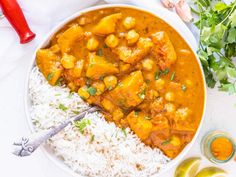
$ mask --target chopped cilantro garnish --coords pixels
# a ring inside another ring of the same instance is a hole
[[[159,79],[159,72],[157,72],[159,71],[155,72],[154,79],[157,80]]]
[[[94,96],[96,94],[97,90],[95,87],[94,87],[91,86],[87,88],[88,93],[92,96]]]
[[[90,141],[91,142],[93,142],[95,138],[95,135],[92,135]]]
[[[47,79],[48,81],[52,80],[52,79],[54,75],[54,73],[50,73],[47,75]]]
[[[83,134],[86,127],[86,126],[91,125],[91,123],[89,119],[84,119],[80,121],[75,121],[74,123],[75,127],[77,127],[82,134]]]
[[[138,94],[139,98],[143,100],[145,99],[145,90],[142,91],[142,92]]]
[[[170,143],[171,141],[172,140],[168,139],[164,141],[160,144],[162,145],[166,145]]]
[[[154,76],[155,80],[157,80],[161,77],[160,76],[168,74],[170,70],[169,69],[168,67],[167,69],[166,69],[163,71],[156,71]]]
[[[148,85],[151,81],[149,79],[146,79],[145,81]]]
[[[71,111],[75,114],[78,115],[79,113],[79,111]]]
[[[165,75],[169,73],[169,68],[167,68],[163,71],[160,71],[160,75]]]
[[[134,114],[136,118],[138,115],[138,111],[134,111]]]
[[[100,56],[101,58],[103,55],[103,50],[102,49],[98,49],[98,52],[97,50],[96,55]]]
[[[70,98],[68,99],[72,98],[72,97],[74,93],[72,92],[70,92],[67,98]]]
[[[60,86],[62,86],[62,83],[64,79],[61,77],[56,81],[55,85]]]
[[[171,76],[170,80],[173,81],[175,77],[175,73],[174,71],[171,75]]]
[[[122,129],[121,129],[125,136],[126,137],[127,137],[126,128],[122,127]]]
[[[63,104],[59,104],[59,109],[60,109],[64,111],[66,111],[68,108]]]
[[[109,48],[108,47],[105,43],[103,47],[105,48]]]
[[[104,76],[100,76],[99,80],[103,81],[104,80]]]

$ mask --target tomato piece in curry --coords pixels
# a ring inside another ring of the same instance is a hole
[[[64,26],[52,39],[47,47],[37,51],[36,61],[39,68],[51,85],[67,85],[73,91],[78,93],[80,97],[90,104],[96,105],[102,108],[102,111],[106,119],[113,122],[120,127],[130,127],[133,132],[147,145],[160,148],[168,157],[173,158],[177,156],[182,150],[192,139],[199,125],[203,113],[204,99],[204,86],[200,68],[194,54],[188,45],[174,29],[166,23],[157,17],[145,12],[133,9],[125,8],[105,8],[107,9],[97,10],[83,14]]]

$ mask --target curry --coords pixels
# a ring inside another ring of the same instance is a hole
[[[45,77],[51,85],[66,85],[74,92],[78,93],[80,97],[90,104],[100,106],[107,121],[111,121],[121,128],[128,127],[139,137],[142,142],[152,147],[157,147],[163,151],[168,157],[173,158],[177,156],[182,150],[192,139],[198,127],[203,113],[204,99],[204,89],[203,80],[200,69],[194,54],[188,45],[174,29],[156,16],[143,11],[127,8],[108,8],[94,11],[83,14],[64,26],[51,40],[47,48],[37,50],[36,63]]]

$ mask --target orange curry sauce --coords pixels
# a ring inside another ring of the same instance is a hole
[[[118,127],[130,127],[139,138],[146,144],[151,146],[160,148],[168,157],[173,158],[177,156],[182,150],[192,139],[199,125],[203,113],[204,99],[204,91],[203,80],[197,60],[190,48],[187,44],[176,31],[162,20],[148,13],[142,11],[126,8],[107,8],[86,13],[75,19],[63,27],[52,39],[46,48],[38,50],[36,61],[39,68],[51,85],[62,85],[66,84],[71,90],[76,92],[87,102],[101,107],[106,120],[115,122]]]

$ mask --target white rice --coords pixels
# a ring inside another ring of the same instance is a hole
[[[160,172],[160,170],[164,169],[170,160],[158,149],[152,149],[141,142],[138,137],[129,130],[131,129],[126,128],[126,134],[120,128],[116,127],[114,123],[108,123],[100,113],[94,113],[85,115],[85,119],[90,119],[91,125],[87,125],[83,134],[75,126],[68,126],[64,130],[54,137],[50,139],[47,143],[52,149],[56,156],[63,160],[65,164],[77,173],[83,176],[100,177],[116,176],[119,177],[143,177],[152,176]],[[47,129],[58,124],[64,120],[69,116],[75,115],[74,111],[81,111],[87,107],[87,104],[75,93],[71,95],[68,88],[50,86],[36,66],[32,71],[30,76],[29,89],[30,96],[32,103],[31,114],[32,122],[34,123],[36,131]],[[60,104],[62,104],[69,109],[64,111],[58,108]],[[94,141],[91,140],[94,135]]]

